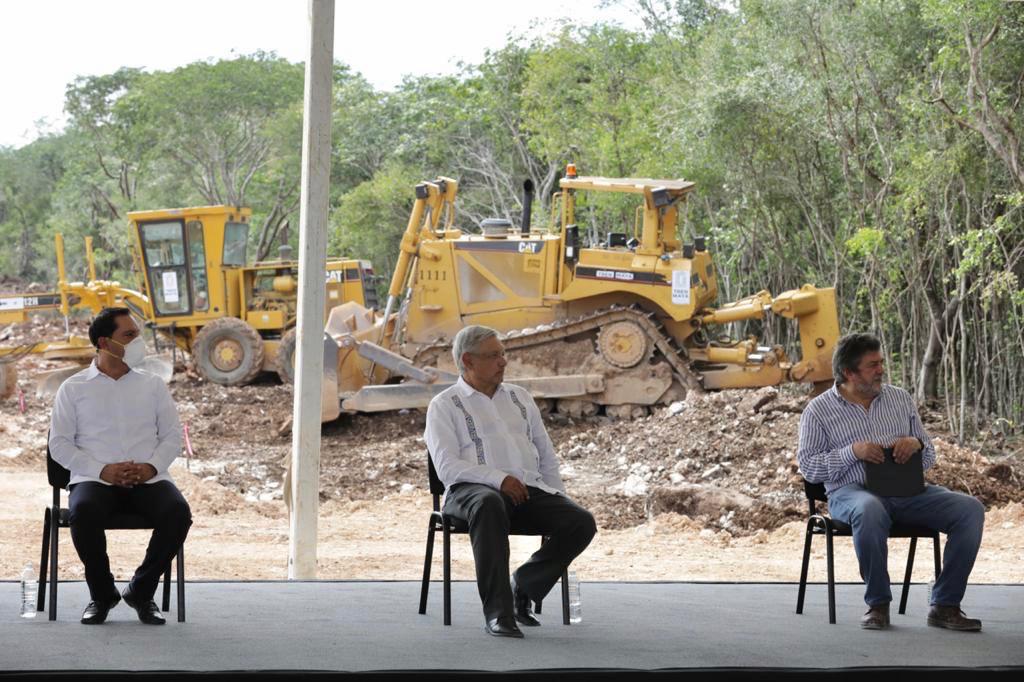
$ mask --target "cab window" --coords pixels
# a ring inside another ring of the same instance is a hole
[[[192,302],[194,311],[207,311],[209,307],[209,298],[208,281],[205,257],[205,250],[203,228],[202,222],[194,220],[187,223],[189,262],[192,278]]]
[[[190,309],[190,296],[185,253],[184,226],[180,221],[142,223],[139,228],[154,306],[158,315],[174,315],[188,313]]]
[[[248,231],[249,227],[247,223],[227,222],[225,226],[223,260],[223,264],[227,266],[244,266],[246,263],[246,255]]]

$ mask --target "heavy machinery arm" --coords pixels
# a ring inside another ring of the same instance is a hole
[[[383,318],[354,307],[332,317],[326,334],[334,343],[339,403],[330,410],[372,411],[425,405],[445,382],[430,371],[452,371],[451,341],[466,324],[490,325],[502,334],[509,360],[506,380],[537,386],[538,396],[557,399],[557,410],[598,410],[617,416],[642,414],[650,406],[679,399],[688,390],[767,386],[795,380],[821,387],[831,379],[830,358],[839,330],[833,290],[806,285],[775,297],[766,291],[717,307],[717,274],[703,238],[684,245],[678,230],[679,215],[695,183],[683,180],[578,177],[570,165],[552,204],[552,225],[546,233],[533,230],[525,217],[518,231],[505,219],[485,220],[478,235],[451,228],[457,183],[446,178],[416,185],[416,201],[405,230]],[[576,220],[577,192],[599,192],[635,195],[639,201],[631,240],[628,233],[609,234],[606,243],[582,245]],[[781,346],[765,347],[755,338],[736,340],[709,333],[709,329],[748,320],[764,320],[769,314],[794,319],[799,327],[801,358],[791,361]],[[525,184],[524,217],[528,213],[532,184]],[[443,210],[450,220],[439,230]]]
[[[90,277],[89,282],[68,282],[65,265],[63,236],[59,234],[54,236],[58,273],[58,290],[54,292],[7,295],[0,296],[0,322],[23,322],[31,312],[57,310],[64,316],[66,339],[59,341],[36,341],[16,346],[0,347],[0,400],[10,394],[16,385],[16,361],[30,354],[41,354],[44,358],[67,360],[77,363],[75,366],[44,372],[37,377],[36,392],[43,395],[52,394],[64,379],[80,369],[80,365],[89,362],[95,352],[89,339],[69,333],[67,321],[72,309],[88,308],[95,314],[105,308],[117,306],[129,307],[142,320],[150,319],[152,308],[148,297],[134,290],[122,287],[117,281],[96,280],[91,236],[85,238],[87,264]],[[169,380],[173,369],[167,360],[151,356],[148,360],[147,369]]]

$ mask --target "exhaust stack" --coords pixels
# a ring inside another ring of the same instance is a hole
[[[521,220],[521,235],[525,237],[529,235],[531,222],[532,204],[534,193],[534,185],[531,179],[526,179],[523,184],[523,204]]]

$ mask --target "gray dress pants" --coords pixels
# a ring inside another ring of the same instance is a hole
[[[478,588],[486,620],[513,615],[513,600],[509,577],[509,532],[545,535],[550,539],[513,573],[517,584],[533,601],[542,600],[558,580],[564,570],[588,545],[596,533],[596,523],[592,514],[564,495],[553,494],[528,486],[529,500],[515,507],[509,498],[494,488],[484,484],[460,483],[448,488],[444,505],[444,514],[467,521],[474,556]]]

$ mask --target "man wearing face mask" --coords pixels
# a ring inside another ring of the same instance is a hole
[[[54,399],[49,442],[52,458],[71,472],[69,506],[72,541],[83,563],[91,600],[81,618],[82,624],[101,624],[122,597],[143,623],[157,625],[165,622],[153,599],[161,576],[187,535],[191,522],[191,510],[167,472],[181,450],[181,428],[171,393],[159,377],[133,369],[146,357],[145,344],[128,308],[108,308],[99,313],[89,327],[89,336],[98,353],[92,364],[63,383]],[[105,521],[118,508],[142,514],[155,528],[144,558],[122,595],[117,591],[106,551]]]

